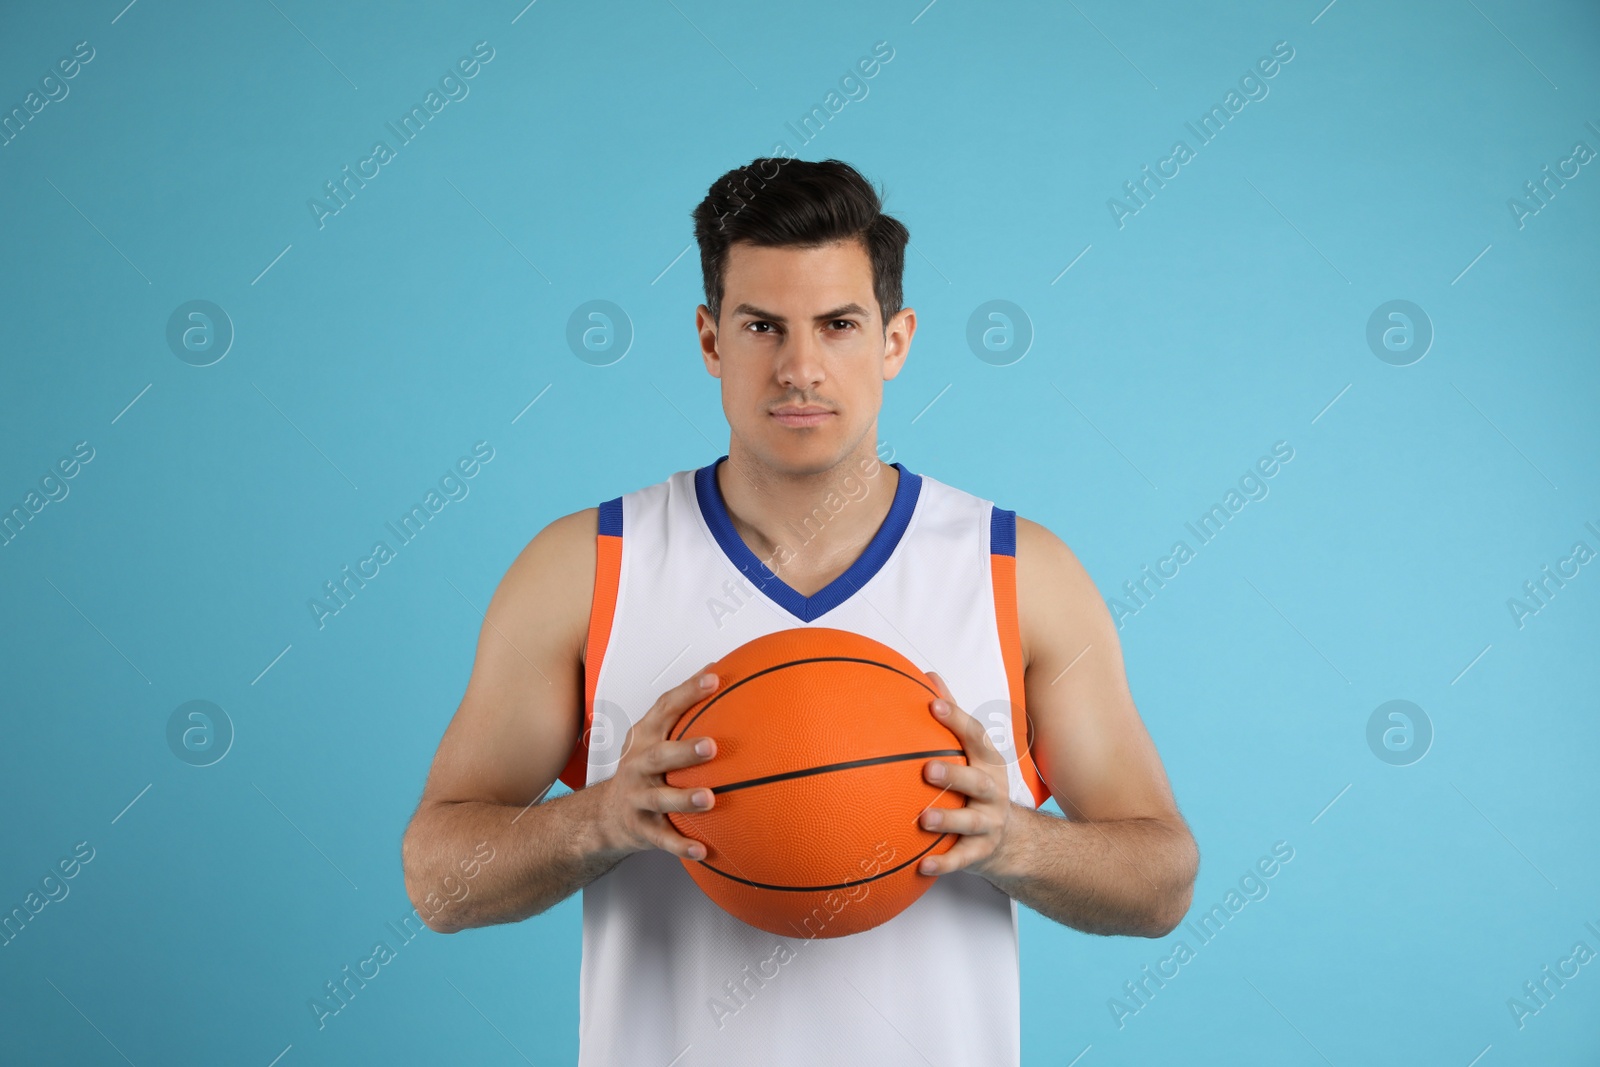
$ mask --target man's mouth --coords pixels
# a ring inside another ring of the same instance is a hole
[[[817,425],[835,414],[828,409],[815,405],[798,405],[776,409],[771,413],[782,425],[793,427],[803,427]]]

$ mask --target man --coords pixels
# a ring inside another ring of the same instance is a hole
[[[516,558],[490,603],[463,703],[444,735],[402,850],[408,895],[422,902],[487,840],[496,855],[428,923],[441,932],[526,919],[583,888],[580,1063],[657,1067],[720,1064],[1016,1065],[1020,1059],[1016,901],[1085,932],[1161,937],[1178,925],[1189,904],[1199,856],[1124,679],[1117,633],[1094,585],[1069,549],[1046,528],[875,454],[883,385],[904,367],[917,319],[900,301],[906,228],[883,213],[873,186],[842,162],[759,159],[720,178],[694,213],[707,301],[695,316],[704,366],[719,382],[732,437],[726,457],[552,522]],[[709,791],[667,787],[663,772],[717,758],[714,738],[664,739],[682,711],[715,690],[704,675],[723,654],[766,632],[813,624],[855,631],[894,647],[936,678],[941,697],[928,709],[961,739],[968,765],[924,764],[927,781],[964,795],[964,808],[923,811],[922,826],[959,837],[949,850],[919,863],[930,889],[889,923],[844,938],[815,937],[827,914],[791,938],[774,937],[725,914],[698,889],[681,863],[705,858],[704,846],[675,832],[665,813],[710,808]],[[540,802],[558,776],[576,791]],[[1035,810],[1054,794],[1067,818]],[[686,664],[707,664],[677,685]]]

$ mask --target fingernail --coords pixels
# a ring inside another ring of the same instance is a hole
[[[690,858],[698,860],[703,859],[705,855],[704,847],[697,844],[689,847],[688,851]]]
[[[706,807],[710,805],[711,801],[711,797],[709,793],[702,790],[693,794],[693,803],[699,807]]]
[[[946,770],[943,762],[935,762],[928,768],[928,774],[929,778],[935,781],[943,781],[946,775]]]
[[[942,699],[937,699],[932,702],[932,709],[935,715],[943,717],[949,713],[949,706],[947,702]]]
[[[713,672],[700,676],[699,683],[700,688],[704,689],[708,689],[714,686],[717,681],[717,677]]]
[[[922,874],[933,874],[937,865],[933,859],[929,858],[922,861],[919,868]]]
[[[708,739],[701,739],[694,745],[694,751],[701,756],[710,756],[712,749],[712,742]]]
[[[942,823],[942,812],[935,810],[931,810],[925,813],[925,827],[931,829],[937,828]]]

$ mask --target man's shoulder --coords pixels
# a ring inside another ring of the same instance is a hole
[[[1031,661],[1047,650],[1074,654],[1099,629],[1107,614],[1105,604],[1088,572],[1072,549],[1048,527],[1019,515],[1016,519],[1016,580],[1020,628],[1026,658]]]
[[[632,497],[636,506],[662,500],[694,478],[698,467],[676,471],[660,481],[603,498],[598,504],[558,516],[547,523],[524,545],[505,573],[490,605],[489,620],[497,625],[556,627],[562,640],[580,659],[584,657],[600,556],[599,533],[626,534],[622,526],[622,499]]]
[[[1004,508],[995,500],[982,494],[972,491],[923,471],[908,471],[920,480],[922,490],[935,492],[945,498],[956,501],[970,508],[988,509],[992,507],[997,514],[1016,514],[1012,510]],[[1019,515],[1018,524],[1022,521]]]
[[[535,541],[543,538],[553,551],[571,551],[592,541],[598,531],[601,506],[597,505],[580,509],[553,519],[535,535]]]
[[[498,616],[504,625],[520,629],[531,626],[552,627],[560,634],[560,643],[581,657],[587,630],[597,563],[596,537],[599,529],[601,507],[591,506],[553,519],[528,541],[508,568],[491,603],[489,615],[491,622]]]
[[[1013,510],[1005,508],[989,497],[970,491],[926,473],[915,472],[922,483],[922,492],[934,494],[950,506],[947,510],[953,521],[970,522],[973,514],[987,515],[992,537],[1006,536],[1008,542],[1003,546],[997,541],[991,540],[991,551],[999,551],[1005,554],[1020,554],[1022,539],[1027,538],[1034,547],[1032,555],[1050,557],[1057,549],[1066,547],[1048,528],[1024,518]]]
[[[615,493],[596,504],[561,516],[552,520],[534,536],[523,551],[533,562],[570,559],[579,562],[587,560],[591,578],[596,551],[595,537],[601,533],[627,533],[620,528],[622,501],[631,500],[636,506],[663,500],[694,482],[700,468],[686,468],[675,471],[658,481]]]
[[[676,495],[693,491],[702,468],[692,467],[677,470],[654,482],[616,493],[605,499],[597,509],[599,521],[603,527],[613,525],[621,519],[619,507],[626,500],[636,509],[648,509],[654,506],[661,506]]]
[[[1063,540],[1047,526],[1018,514],[1015,519],[1017,541],[1020,555],[1023,545],[1027,544],[1031,555],[1037,557],[1048,566],[1064,566],[1077,563],[1077,557]]]

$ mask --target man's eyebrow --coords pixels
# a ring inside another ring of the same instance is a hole
[[[852,302],[815,316],[815,321],[827,321],[852,315],[866,317],[870,314],[863,306]],[[759,319],[785,324],[788,320],[783,316],[763,310],[751,304],[742,302],[733,309],[733,315],[746,315]]]

